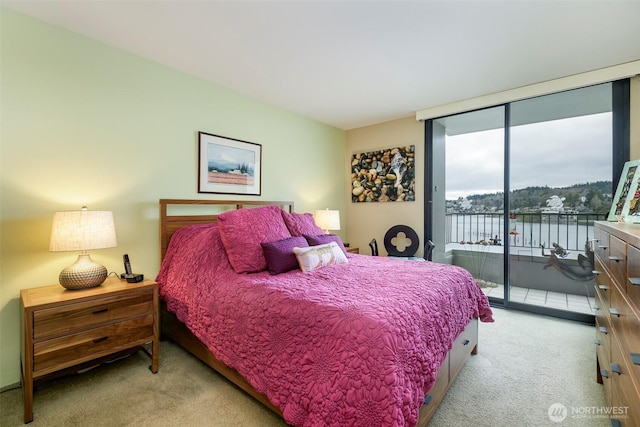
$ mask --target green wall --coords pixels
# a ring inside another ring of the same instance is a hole
[[[110,210],[114,212],[118,242],[117,248],[91,252],[93,259],[105,265],[109,271],[122,272],[121,255],[128,252],[135,270],[152,279],[159,269],[158,198],[194,198],[288,200],[295,201],[297,211],[304,212],[327,207],[345,211],[345,189],[346,135],[343,131],[263,103],[197,78],[0,7],[1,65],[0,240],[0,389],[19,383],[20,310],[19,289],[55,284],[60,270],[75,261],[76,253],[48,253],[48,243],[53,211],[78,209],[84,204],[95,210]],[[197,193],[197,134],[198,130],[262,144],[262,196],[229,196]]]

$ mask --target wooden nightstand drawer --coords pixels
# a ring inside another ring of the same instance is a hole
[[[144,291],[135,293],[97,299],[90,301],[65,305],[48,309],[34,311],[34,341],[40,340],[93,328],[106,323],[116,322],[128,318],[139,316],[153,312],[153,291]]]
[[[125,348],[153,340],[153,314],[132,319],[125,321],[67,336],[60,337],[34,344],[34,374],[39,375],[49,368],[53,371],[77,364],[118,350],[120,347]]]

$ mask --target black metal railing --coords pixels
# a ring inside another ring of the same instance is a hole
[[[588,240],[593,239],[593,221],[606,219],[607,214],[583,213],[520,213],[510,215],[506,225],[503,213],[448,213],[446,217],[445,232],[445,243],[477,243],[483,241],[492,244],[502,244],[504,239],[506,230],[511,247],[538,249],[542,246],[549,248],[555,243],[567,250],[576,251],[583,251]]]

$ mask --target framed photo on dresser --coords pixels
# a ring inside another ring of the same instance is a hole
[[[607,220],[610,221],[624,222],[628,221],[635,222],[640,222],[640,194],[638,185],[640,180],[640,160],[633,160],[625,163],[621,176],[619,180],[610,211]],[[632,221],[632,217],[637,220]]]

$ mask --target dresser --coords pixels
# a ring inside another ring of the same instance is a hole
[[[110,278],[98,287],[76,290],[68,290],[59,285],[54,285],[21,290],[22,318],[22,333],[21,360],[24,401],[24,423],[33,421],[33,401],[34,383],[67,373],[76,371],[139,349],[145,350],[151,360],[150,370],[155,374],[158,370],[158,341],[159,337],[158,308],[158,288],[155,282],[148,280],[138,283],[128,283],[117,278]],[[141,345],[149,343],[149,350]]]
[[[596,331],[597,381],[603,384],[606,401],[613,425],[628,426],[640,426],[640,224],[596,222],[594,229],[594,240],[593,244],[595,268]]]

